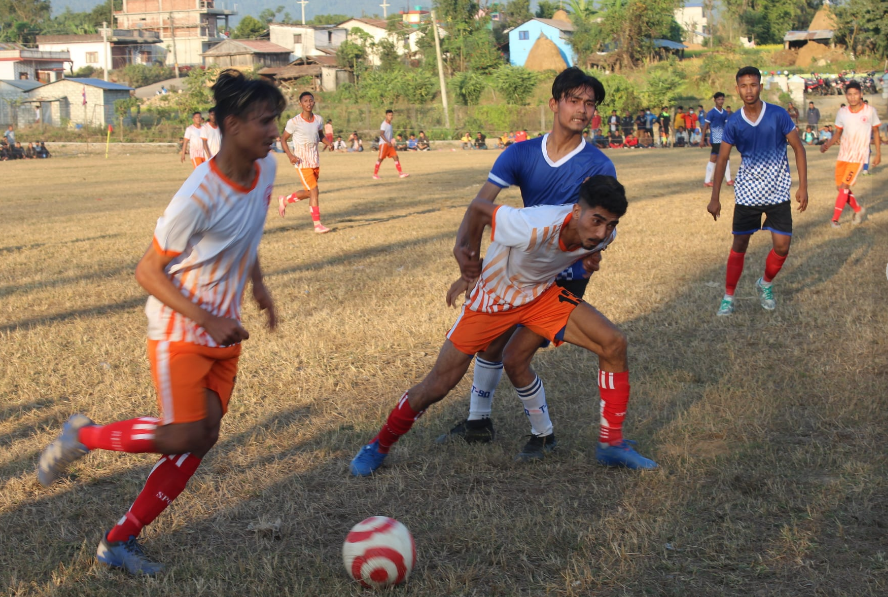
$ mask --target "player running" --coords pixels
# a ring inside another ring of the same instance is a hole
[[[242,341],[250,338],[240,321],[242,298],[248,279],[259,308],[266,311],[269,328],[276,327],[274,303],[265,286],[257,252],[275,179],[276,160],[268,155],[277,136],[277,121],[286,103],[279,90],[262,80],[249,80],[235,70],[222,72],[213,88],[219,125],[224,134],[219,154],[193,172],[178,191],[158,221],[153,240],[136,269],[136,279],[151,295],[147,301],[149,359],[162,417],[141,417],[98,426],[83,414],[74,414],[64,425],[61,435],[43,451],[38,464],[38,480],[46,487],[62,476],[70,464],[95,449],[162,454],[132,506],[101,540],[97,552],[98,562],[136,574],[155,575],[164,567],[150,560],[136,540],[143,527],[151,523],[182,491],[218,438],[221,417],[226,413],[235,380]]]
[[[192,165],[195,170],[198,166],[206,161],[203,142],[201,137],[202,131],[202,116],[201,112],[195,111],[192,117],[192,124],[187,127],[182,140],[182,148],[180,152],[180,161],[185,163],[185,152],[187,144]]]
[[[709,139],[711,148],[709,163],[707,165],[704,184],[705,187],[713,187],[712,180],[725,126],[729,115],[722,109],[725,101],[725,94],[721,92],[717,92],[714,96],[715,107],[706,114],[702,135],[705,140],[708,131],[710,135]],[[734,186],[734,181],[731,176],[730,163],[729,159],[726,166],[727,185]]]
[[[303,111],[287,121],[284,133],[281,137],[281,144],[291,163],[297,168],[304,189],[287,196],[281,195],[278,200],[280,217],[284,217],[287,204],[309,198],[310,212],[315,232],[319,234],[328,233],[330,229],[322,225],[320,219],[318,182],[320,173],[318,143],[321,142],[328,146],[324,131],[324,122],[321,116],[313,113],[315,102],[313,94],[307,91],[300,94],[299,101]],[[293,151],[289,148],[288,140],[293,137]]]
[[[835,171],[835,177],[838,193],[831,225],[839,228],[839,220],[845,205],[849,203],[853,211],[852,224],[860,224],[866,209],[858,203],[852,189],[870,153],[870,139],[875,139],[875,155],[872,159],[872,165],[878,165],[881,160],[881,141],[879,133],[880,120],[874,108],[862,101],[861,84],[853,79],[846,84],[845,93],[848,105],[839,110],[835,122],[836,132],[830,140],[821,146],[820,150],[823,154],[834,144],[841,143]]]
[[[208,121],[204,123],[201,129],[201,136],[203,143],[204,153],[207,159],[210,159],[218,153],[221,147],[221,133],[215,118],[215,108],[210,108],[208,112]]]
[[[786,150],[787,142],[793,148],[799,177],[799,188],[796,193],[799,213],[805,211],[808,203],[806,154],[795,125],[788,113],[781,107],[760,101],[761,73],[757,68],[749,66],[740,69],[736,76],[737,90],[744,103],[743,107],[728,119],[723,136],[715,172],[713,188],[708,210],[716,221],[720,215],[721,209],[719,198],[721,184],[732,147],[736,145],[742,157],[735,188],[735,204],[732,229],[734,237],[727,265],[726,290],[717,313],[720,317],[730,315],[734,312],[734,293],[743,269],[746,251],[752,234],[760,230],[770,230],[772,239],[772,249],[767,256],[764,274],[754,284],[762,307],[768,311],[776,308],[772,284],[788,255],[792,234],[792,219],[790,193],[792,184]]]
[[[631,445],[622,438],[622,426],[629,397],[629,379],[625,336],[599,312],[565,289],[554,284],[557,275],[575,262],[583,260],[590,271],[597,269],[600,253],[615,239],[617,223],[628,207],[623,187],[612,176],[596,175],[581,184],[578,202],[571,205],[534,207],[518,209],[495,204],[482,198],[474,199],[467,210],[465,223],[473,257],[462,271],[464,278],[477,282],[447,338],[430,373],[403,395],[378,434],[351,461],[351,473],[356,476],[368,476],[382,464],[392,446],[432,404],[443,399],[464,375],[473,357],[514,326],[521,325],[516,335],[525,332],[544,338],[558,345],[567,342],[587,349],[599,355],[598,383],[602,400],[600,451],[632,450]],[[534,393],[534,399],[521,397],[532,424],[536,428],[546,407],[544,395]],[[478,258],[482,233],[490,225],[492,238],[483,266]],[[657,467],[651,460],[645,468]]]
[[[393,159],[400,178],[405,178],[410,175],[403,172],[400,163],[398,155],[394,144],[392,123],[393,117],[393,110],[388,109],[385,114],[385,118],[380,127],[379,153],[375,166],[373,178],[378,180],[380,178],[378,174],[380,166],[383,160],[389,157]]]

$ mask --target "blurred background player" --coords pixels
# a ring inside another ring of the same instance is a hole
[[[764,274],[754,285],[763,309],[772,311],[777,307],[773,296],[772,283],[788,256],[792,234],[792,218],[790,192],[792,184],[786,149],[787,142],[794,151],[799,178],[799,188],[796,194],[800,213],[806,210],[808,202],[806,153],[797,129],[789,114],[782,107],[760,101],[761,73],[757,68],[749,66],[740,69],[736,76],[737,90],[744,104],[738,113],[729,118],[724,133],[715,172],[713,189],[708,211],[716,221],[720,215],[721,207],[719,199],[721,184],[731,149],[736,145],[742,158],[735,186],[735,205],[732,228],[733,242],[727,265],[726,290],[717,314],[724,317],[734,312],[734,293],[743,270],[746,251],[752,234],[760,230],[770,230],[772,239],[772,249],[767,256]]]
[[[180,152],[180,161],[184,163],[186,148],[187,147],[193,167],[196,169],[200,164],[204,163],[206,159],[202,137],[202,117],[201,112],[195,111],[192,117],[192,124],[187,127],[182,140],[182,148]]]
[[[393,109],[386,110],[384,121],[380,125],[379,153],[375,166],[373,178],[378,180],[380,178],[378,174],[380,166],[383,160],[389,157],[393,159],[400,178],[405,178],[410,175],[403,172],[400,163],[397,151],[394,144],[393,129],[392,125],[393,115]]]
[[[281,195],[278,199],[280,216],[285,217],[286,205],[309,198],[310,212],[315,232],[321,234],[328,233],[330,229],[322,225],[320,220],[318,179],[320,174],[318,145],[320,141],[327,147],[327,141],[324,129],[324,122],[321,116],[313,113],[315,102],[314,95],[307,91],[300,94],[299,101],[303,111],[289,120],[281,137],[282,147],[299,175],[303,189],[288,196]],[[293,138],[293,150],[291,151],[288,140]]]
[[[278,89],[261,80],[249,80],[237,71],[223,71],[213,88],[219,125],[223,132],[220,154],[196,169],[180,188],[157,223],[153,241],[136,268],[136,280],[150,295],[145,309],[148,317],[148,353],[162,418],[141,417],[98,426],[83,414],[74,414],[64,425],[62,434],[44,450],[38,464],[38,480],[46,487],[63,475],[68,465],[95,449],[162,454],[132,506],[109,532],[103,534],[97,552],[98,562],[135,574],[156,575],[164,566],[150,560],[137,540],[140,532],[177,498],[214,444],[233,389],[242,342],[250,336],[240,323],[243,295],[247,281],[251,280],[253,296],[273,329],[276,322],[273,302],[265,287],[258,252],[276,173],[276,157],[268,155],[277,134],[277,121],[287,103]]]
[[[875,142],[875,155],[872,159],[872,165],[878,165],[881,160],[881,141],[879,133],[880,119],[874,108],[862,101],[861,84],[853,79],[846,84],[845,93],[848,105],[838,111],[835,123],[836,130],[832,137],[819,149],[824,154],[833,144],[840,143],[835,172],[835,177],[838,193],[831,225],[838,228],[841,214],[846,204],[850,204],[853,211],[852,224],[860,224],[866,209],[859,204],[851,188],[855,183],[870,153],[870,143],[872,138]]]
[[[706,114],[705,123],[702,134],[705,139],[707,131],[710,133],[709,142],[711,148],[710,159],[707,165],[704,184],[705,187],[712,187],[712,180],[725,126],[727,121],[728,115],[723,109],[725,98],[725,94],[721,92],[717,92],[714,96],[715,107]],[[727,161],[726,168],[727,185],[733,186],[734,182],[731,175],[730,164],[730,160]]]
[[[218,153],[221,147],[221,133],[215,118],[215,108],[210,108],[208,112],[208,120],[203,125],[201,129],[201,136],[203,143],[204,152],[206,159],[210,159]]]

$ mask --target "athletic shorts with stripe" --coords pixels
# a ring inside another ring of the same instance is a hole
[[[317,187],[320,173],[320,168],[296,168],[304,188],[309,191]]]
[[[200,156],[202,157],[195,157],[191,158],[191,160],[192,164],[195,169],[206,161],[205,157]]]
[[[862,171],[863,165],[862,163],[858,163],[841,161],[836,162],[835,176],[836,186],[848,185],[850,187],[854,185],[860,172]]]
[[[189,342],[176,342],[148,340],[148,354],[162,420],[162,424],[197,422],[207,417],[205,389],[209,389],[219,396],[223,413],[227,413],[228,405],[235,382],[238,361],[241,350],[241,344],[225,347],[212,347],[199,345]]]
[[[397,159],[398,155],[396,149],[391,145],[386,143],[381,146],[380,150],[379,161],[381,161],[387,158]]]
[[[520,324],[555,344],[557,346],[563,343],[563,335],[568,320],[573,310],[583,301],[565,289],[553,285],[531,302],[515,308],[494,313],[486,313],[470,310],[464,306],[455,324],[446,336],[460,352],[470,355],[485,350],[491,343],[514,325]]]

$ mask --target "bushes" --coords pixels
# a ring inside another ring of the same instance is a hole
[[[455,96],[460,104],[466,106],[477,105],[484,90],[487,86],[483,78],[474,72],[470,71],[465,71],[456,74],[451,80],[449,84]]]
[[[491,79],[495,89],[508,104],[517,105],[527,105],[534,91],[538,81],[538,77],[536,73],[521,67],[503,65],[493,72]]]
[[[173,68],[160,65],[153,65],[131,64],[114,72],[118,80],[126,83],[130,86],[136,88],[152,84],[172,78],[175,76]]]

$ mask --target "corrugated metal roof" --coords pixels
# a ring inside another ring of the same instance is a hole
[[[62,80],[72,81],[80,84],[87,85],[107,90],[114,90],[129,91],[133,89],[133,88],[123,85],[94,78],[68,78]]]
[[[836,33],[831,30],[812,30],[810,31],[790,31],[785,34],[784,41],[806,41],[824,39],[832,39]]]
[[[572,22],[560,20],[552,19],[536,18],[532,20],[538,21],[565,32],[573,32],[575,28]]]
[[[671,49],[676,50],[683,50],[688,47],[681,43],[663,39],[654,39],[653,42],[654,47]]]
[[[237,40],[237,42],[253,50],[258,53],[290,53],[290,50],[272,42],[261,40]]]
[[[30,80],[24,80],[20,79],[18,80],[4,80],[0,81],[22,90],[26,92],[38,88],[44,85],[38,81]]]
[[[200,55],[207,57],[240,55],[245,54],[289,54],[291,51],[279,45],[263,40],[226,40],[214,46]]]

